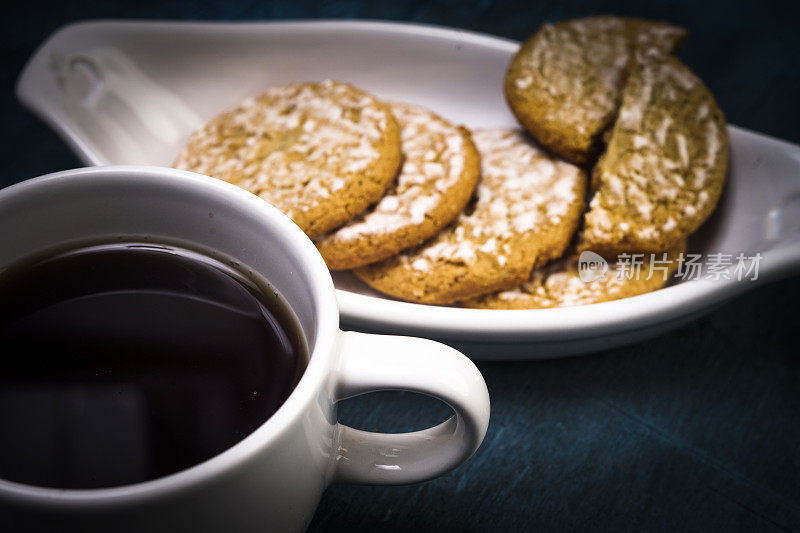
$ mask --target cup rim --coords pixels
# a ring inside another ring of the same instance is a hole
[[[285,432],[309,403],[315,401],[319,384],[325,380],[335,349],[339,317],[332,278],[321,256],[312,242],[299,227],[275,207],[255,195],[227,182],[184,170],[140,165],[115,165],[111,166],[79,168],[45,175],[23,181],[0,190],[0,211],[8,201],[25,201],[27,195],[33,201],[39,201],[38,194],[44,189],[52,189],[54,194],[61,185],[70,186],[77,181],[85,181],[87,186],[99,179],[127,182],[133,180],[163,184],[168,180],[177,188],[196,188],[209,195],[222,195],[234,207],[260,224],[269,225],[286,235],[295,252],[303,256],[301,262],[315,299],[314,312],[316,331],[313,346],[309,346],[309,363],[296,387],[275,413],[248,435],[227,449],[204,461],[172,474],[141,482],[111,487],[87,489],[67,489],[44,487],[15,482],[0,478],[0,499],[50,506],[83,507],[94,504],[126,503],[159,497],[182,490],[220,475],[246,461]]]

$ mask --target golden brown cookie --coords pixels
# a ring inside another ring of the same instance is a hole
[[[628,71],[640,59],[664,56],[676,48],[685,36],[685,30],[667,24],[637,19],[597,16],[543,25],[537,33],[524,43],[511,62],[505,78],[505,94],[510,107],[522,125],[545,147],[570,161],[581,164],[589,161],[600,151],[602,134],[614,118]]]
[[[728,158],[728,142],[724,118],[712,95],[699,78],[677,59],[671,56],[656,62],[645,62],[632,73],[626,86],[618,118],[611,132],[607,147],[592,173],[592,188],[594,192],[580,237],[579,250],[591,250],[605,256],[612,256],[622,252],[658,252],[669,248],[696,230],[715,208],[725,181]]]
[[[685,240],[666,252],[651,254],[625,254],[609,264],[607,272],[596,278],[589,273],[582,277],[579,270],[579,257],[575,255],[556,260],[532,272],[528,281],[518,287],[462,302],[465,307],[489,309],[530,309],[563,307],[592,304],[634,296],[657,290],[665,285],[678,265],[681,254],[685,252]]]
[[[285,213],[310,236],[320,235],[344,224],[380,198],[393,179],[400,163],[400,139],[398,126],[388,107],[374,97],[350,85],[329,80],[319,83],[307,82],[273,88],[218,116],[194,133],[174,164],[176,168],[194,171],[233,183],[260,196]]]
[[[411,104],[391,103],[390,107],[400,126],[403,162],[394,184],[377,204],[344,226],[325,236],[315,243],[331,269],[350,269],[385,259],[405,249],[419,244],[436,234],[460,213],[473,193],[480,171],[479,156],[468,131],[452,124],[425,108]]]
[[[375,263],[355,270],[356,274],[369,285],[389,295],[416,302],[444,304],[515,286],[523,282],[534,268],[562,254],[572,236],[584,207],[586,179],[583,171],[574,165],[551,158],[520,131],[499,129],[473,132],[473,139],[481,155],[482,176],[477,188],[477,199],[453,223],[428,242],[379,263]]]

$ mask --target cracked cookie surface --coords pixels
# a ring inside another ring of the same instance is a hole
[[[393,179],[400,164],[400,138],[398,126],[388,107],[373,96],[348,84],[328,80],[323,82],[307,82],[272,88],[213,119],[193,134],[173,166],[228,181],[260,196],[287,215],[310,236],[318,236],[346,223],[380,198]]]
[[[598,16],[563,21],[555,24],[546,24],[521,47],[510,63],[504,85],[507,102],[521,124],[546,148],[572,162],[581,164],[590,161],[601,149],[601,135],[613,121],[628,72],[640,59],[662,57],[676,49],[686,34],[683,29],[663,23],[638,19]]]
[[[578,245],[579,251],[590,250],[605,256],[612,256],[622,252],[658,252],[669,248],[695,231],[713,211],[721,194],[726,176],[728,159],[728,141],[724,118],[711,93],[694,73],[677,59],[670,56],[660,61],[642,63],[631,75],[624,91],[622,103],[605,151],[592,171],[592,197]]]

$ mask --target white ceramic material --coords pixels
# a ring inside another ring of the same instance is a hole
[[[448,118],[474,128],[516,125],[501,95],[503,74],[518,43],[463,31],[415,25],[371,22],[210,23],[122,22],[92,22],[69,26],[54,34],[34,55],[20,78],[17,90],[20,101],[54,128],[86,164],[123,163],[169,165],[192,130],[217,113],[273,84],[335,78],[353,83],[383,97],[425,104]],[[693,318],[726,299],[757,285],[757,281],[686,281],[656,292],[615,302],[565,309],[518,311],[490,311],[428,306],[399,302],[375,293],[347,272],[334,274],[343,325],[369,331],[403,333],[442,339],[474,356],[490,359],[535,358],[593,351],[649,337]],[[732,157],[728,185],[715,215],[690,242],[690,253],[761,253],[760,282],[797,272],[800,261],[800,147],[735,127],[729,127]]]
[[[34,487],[0,480],[0,528],[4,531],[292,531],[305,529],[326,486],[333,482],[399,484],[425,480],[440,475],[466,460],[482,442],[489,421],[489,396],[484,381],[470,360],[450,347],[424,339],[340,332],[333,282],[313,244],[287,217],[256,197],[232,185],[200,175],[170,169],[139,167],[107,167],[68,171],[23,182],[0,192],[0,271],[14,260],[71,243],[122,238],[208,248],[250,267],[270,281],[295,311],[309,347],[310,362],[298,385],[280,409],[248,437],[221,454],[181,472],[143,483],[109,489],[67,490]],[[454,408],[455,416],[438,426],[414,433],[389,435],[359,431],[336,423],[336,401],[356,395],[383,389],[411,390],[439,398]]]

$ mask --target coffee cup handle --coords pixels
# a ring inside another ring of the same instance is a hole
[[[459,351],[440,343],[420,338],[376,335],[353,332],[341,332],[341,355],[334,392],[336,401],[371,392],[383,390],[400,390],[422,393],[442,400],[453,408],[455,415],[443,423],[431,428],[411,433],[388,434],[362,431],[337,423],[338,448],[332,482],[385,485],[403,484],[424,481],[444,474],[467,460],[476,450],[484,438],[489,422],[490,402],[487,388],[483,378],[473,363]]]

